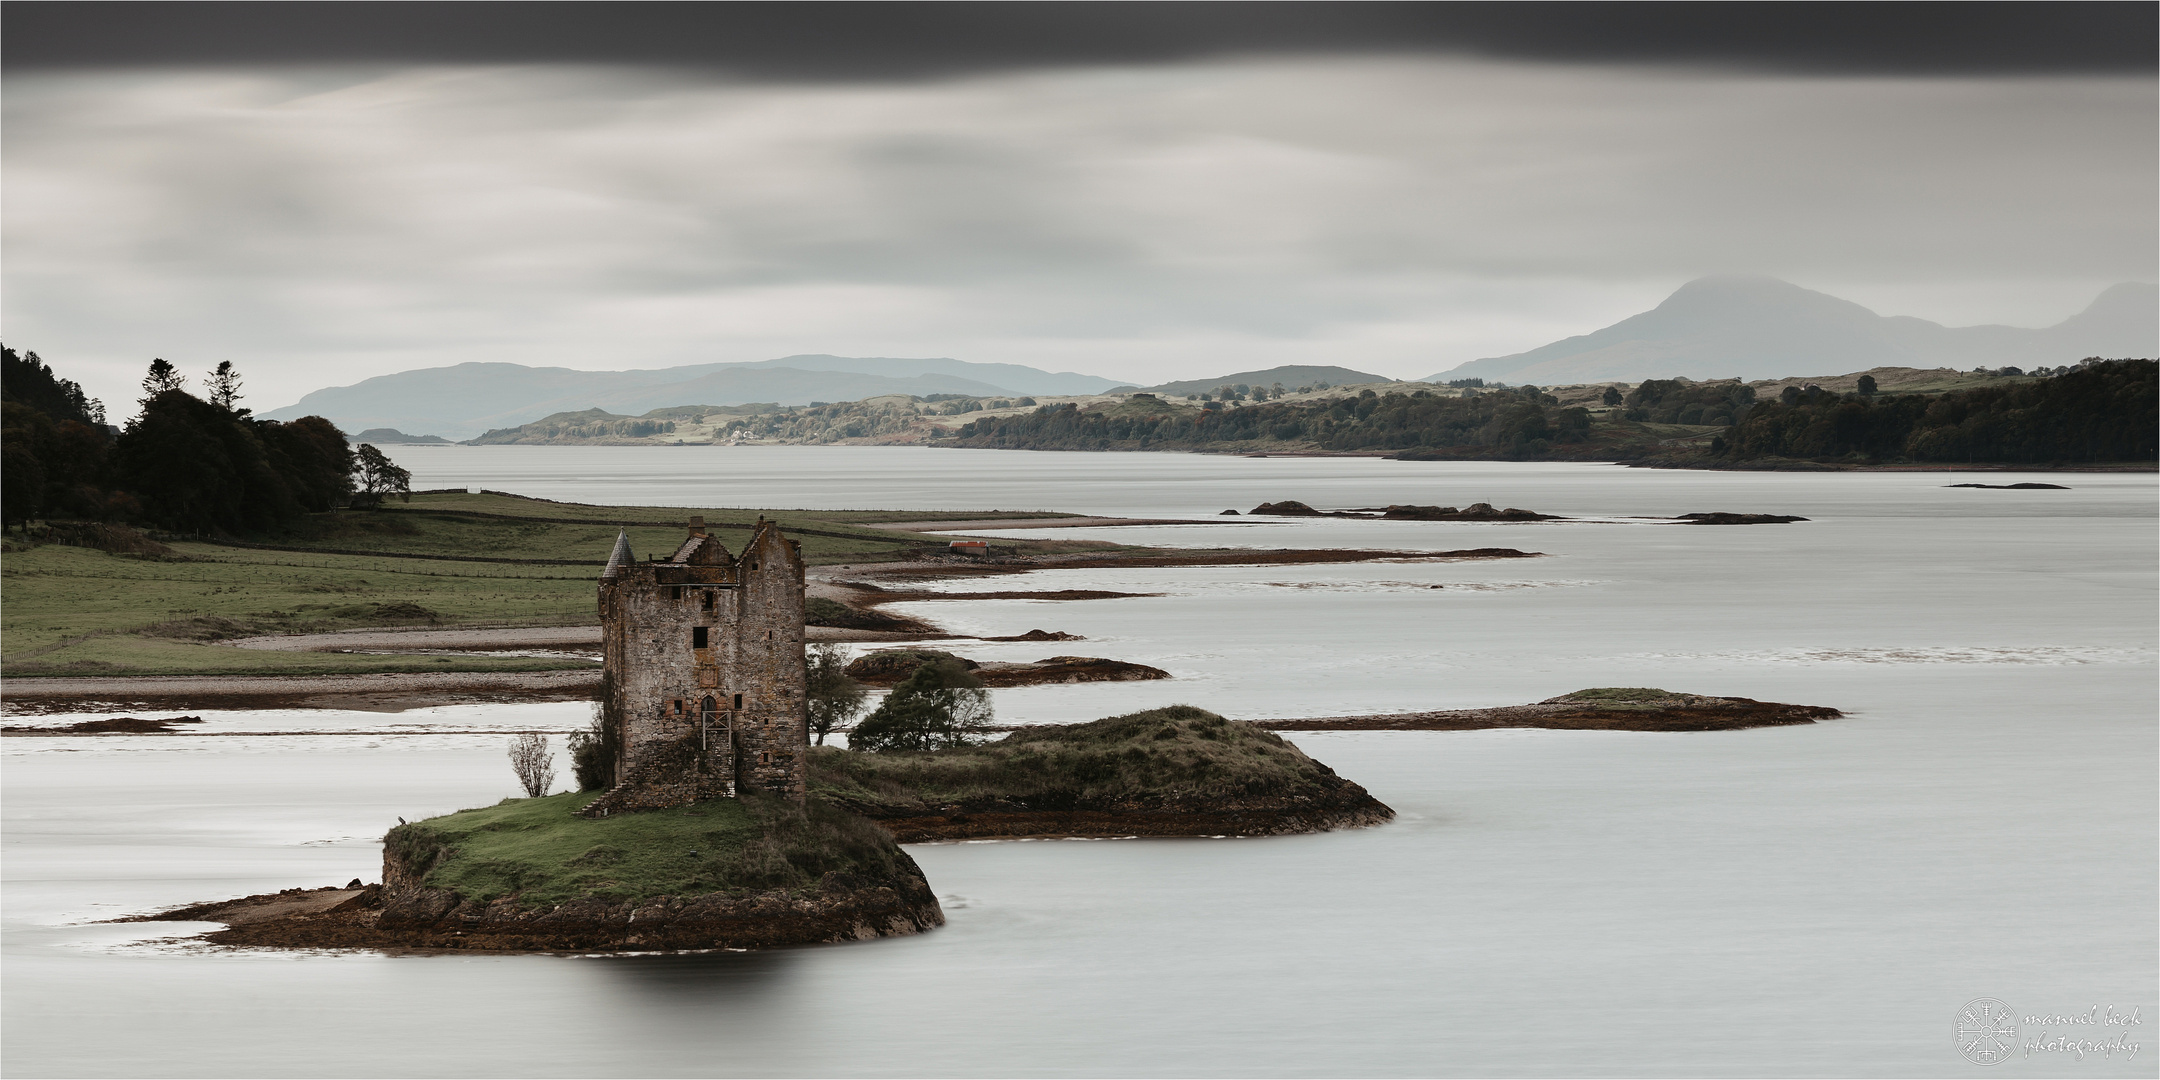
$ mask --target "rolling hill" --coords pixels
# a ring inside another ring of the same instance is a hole
[[[262,414],[269,420],[321,414],[348,431],[386,427],[464,439],[494,428],[512,427],[553,414],[597,408],[627,414],[687,404],[728,405],[751,403],[806,404],[815,401],[848,401],[890,394],[926,395],[944,393],[991,396],[1094,393],[1116,385],[1112,380],[1074,373],[1056,373],[1010,364],[978,364],[944,358],[858,358],[806,355],[749,363],[722,363],[630,371],[590,371],[499,363],[471,363],[395,373],[310,393],[293,405]]]

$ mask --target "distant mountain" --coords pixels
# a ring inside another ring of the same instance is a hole
[[[294,405],[262,414],[270,420],[321,414],[348,430],[381,427],[439,432],[458,439],[521,424],[555,413],[600,408],[627,415],[675,405],[807,404],[813,401],[849,401],[889,394],[1005,396],[1093,393],[1117,385],[1113,380],[1071,373],[1053,373],[1015,365],[970,363],[950,359],[858,358],[806,355],[749,363],[721,363],[629,371],[585,371],[501,363],[471,363],[401,372],[310,393]]]
[[[1217,377],[1167,383],[1149,387],[1120,387],[1175,396],[1184,396],[1210,393],[1225,385],[1271,386],[1279,381],[1289,390],[1324,382],[1331,386],[1395,381],[1388,377],[1332,366],[1284,366],[1264,370],[1240,372]]]
[[[450,440],[432,434],[416,435],[409,435],[392,428],[375,428],[362,431],[356,436],[351,437],[352,442],[376,445],[405,444],[429,444],[452,445]]]
[[[1884,317],[1854,303],[1768,277],[1711,277],[1688,282],[1656,308],[1597,331],[1510,356],[1479,359],[1427,378],[1434,382],[1473,377],[1517,383],[1556,384],[1672,377],[1761,379],[1888,366],[1967,369],[1976,366],[2054,366],[2092,356],[2153,356],[2160,352],[2160,285],[2125,282],[2106,289],[2085,311],[2051,328],[2031,329],[1992,325],[1952,328],[1914,317]]]

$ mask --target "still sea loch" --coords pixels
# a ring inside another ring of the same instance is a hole
[[[1063,629],[1088,640],[1054,649],[1154,664],[1172,681],[997,690],[1002,721],[1065,723],[1180,701],[1246,719],[1521,704],[1590,686],[1642,686],[1840,707],[1847,718],[1797,727],[1684,734],[1550,731],[1295,733],[1293,740],[1400,811],[1382,828],[1283,838],[962,843],[913,847],[951,921],[924,937],[756,953],[589,957],[227,952],[157,941],[202,927],[97,921],[189,902],[378,876],[380,835],[389,825],[515,794],[499,731],[579,727],[582,704],[473,706],[398,713],[208,712],[205,735],[5,740],[4,1067],[21,1076],[1500,1075],[2154,1076],[2160,1056],[2160,866],[2156,486],[2152,474],[1760,473],[1657,471],[1590,465],[794,447],[396,447],[416,489],[463,486],[598,504],[1021,510],[1196,519],[1197,524],[1019,533],[1166,545],[1536,550],[1537,560],[1037,572],[995,588],[1102,588],[1162,595],[1086,602],[992,601],[902,607],[965,635]],[[1215,518],[1282,498],[1328,507],[1491,502],[1591,520],[1522,524]],[[2022,1017],[2137,1016],[2110,1028],[2022,1024],[2018,1054],[1985,1070],[1959,1055],[1958,1012],[1975,998],[1998,998]],[[1799,514],[1805,523],[1719,528],[1624,520],[1699,511]],[[1039,659],[1044,645],[955,643],[983,659]],[[1948,488],[2026,479],[2066,484],[2070,491]],[[2140,1046],[2072,1053],[2057,1037]]]

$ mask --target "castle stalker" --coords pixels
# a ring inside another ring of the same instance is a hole
[[[612,711],[620,730],[614,786],[582,812],[588,815],[676,806],[756,788],[799,801],[805,794],[808,736],[804,630],[804,565],[798,545],[761,517],[740,557],[731,557],[697,517],[690,518],[688,538],[665,560],[636,562],[625,533],[620,535],[598,585],[605,676],[603,707]]]

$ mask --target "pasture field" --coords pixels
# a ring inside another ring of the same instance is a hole
[[[626,528],[637,556],[665,555],[681,542],[687,516],[699,513],[722,542],[738,549],[760,514],[781,523],[812,565],[881,561],[938,538],[864,527],[872,521],[972,520],[1056,515],[587,506],[495,494],[420,494],[381,509],[318,515],[290,534],[235,542],[167,540],[171,555],[140,556],[58,544],[10,541],[0,560],[0,664],[9,678],[46,675],[278,674],[538,670],[591,666],[570,656],[394,655],[244,650],[219,643],[233,638],[371,627],[572,626],[596,622],[595,582],[620,528]]]

